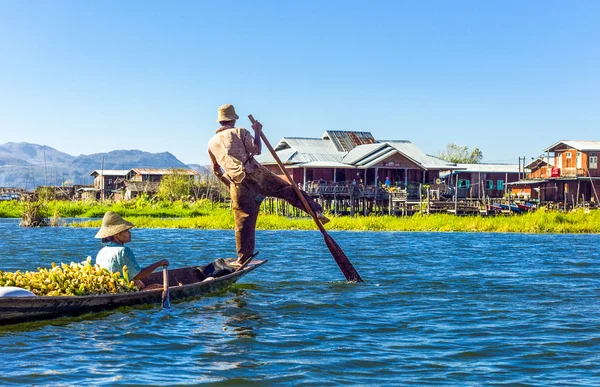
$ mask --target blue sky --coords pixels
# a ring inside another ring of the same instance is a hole
[[[369,131],[378,139],[408,139],[428,154],[437,154],[450,142],[483,150],[484,162],[517,162],[521,156],[534,157],[560,139],[600,140],[600,34],[598,1],[308,1],[18,1],[0,0],[0,142],[28,142],[46,145],[74,155],[122,149],[139,149],[151,152],[169,151],[186,163],[207,164],[206,144],[217,128],[216,113],[219,105],[233,102],[241,118],[239,126],[249,127],[247,113],[262,121],[265,132],[273,145],[283,136],[320,137],[328,129]]]

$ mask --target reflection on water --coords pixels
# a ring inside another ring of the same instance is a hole
[[[256,234],[262,257],[270,261],[220,294],[177,303],[168,311],[157,305],[121,309],[117,311],[0,328],[0,385],[249,385],[313,385],[318,386],[361,385],[599,385],[600,339],[600,259],[598,235],[557,235],[394,233],[331,232],[367,283],[347,285],[318,232],[263,231]],[[15,221],[0,220],[0,270],[34,270],[54,262],[78,261],[96,253],[102,245],[92,238],[97,230],[64,228],[20,229]],[[175,267],[202,264],[219,257],[232,256],[236,248],[232,231],[134,229],[132,247],[142,264],[168,258]]]
[[[226,319],[225,326],[226,329],[232,329],[239,339],[256,337],[257,335],[254,329],[255,326],[260,325],[261,319],[260,314],[251,310],[246,308],[247,304],[245,297],[247,291],[242,289],[237,289],[236,295],[229,300],[224,301],[224,304],[217,308],[218,311],[223,314]]]

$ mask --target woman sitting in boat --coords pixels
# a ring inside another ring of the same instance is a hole
[[[96,258],[96,263],[102,267],[107,269],[111,272],[123,272],[123,267],[127,266],[129,276],[136,284],[141,289],[144,285],[141,280],[149,275],[158,268],[165,265],[169,265],[168,260],[164,259],[154,263],[146,267],[141,268],[134,256],[133,252],[130,248],[123,245],[131,241],[131,229],[135,224],[125,220],[118,214],[110,211],[104,215],[101,228],[95,236],[95,238],[101,238],[103,243],[108,244],[100,250]]]

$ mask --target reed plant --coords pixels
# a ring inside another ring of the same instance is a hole
[[[49,225],[48,216],[48,209],[43,201],[39,199],[39,201],[24,202],[22,206],[22,211],[20,225],[22,227],[40,227]]]

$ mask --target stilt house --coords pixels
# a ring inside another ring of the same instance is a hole
[[[545,154],[529,164],[531,171],[525,179],[513,184],[531,193],[531,197],[542,202],[567,202],[576,204],[582,201],[598,202],[600,191],[600,170],[598,162],[598,155],[600,151],[600,141],[586,141],[562,140],[544,150]]]
[[[522,170],[518,164],[496,164],[490,163],[464,164],[458,163],[456,171],[447,171],[441,175],[446,180],[446,184],[458,193],[458,198],[502,198],[508,191],[507,183],[515,182],[525,176],[525,169]]]
[[[456,165],[424,153],[408,140],[377,140],[368,132],[338,131],[326,131],[321,138],[283,137],[274,148],[277,154],[295,182],[306,187],[309,182],[319,181],[328,184],[361,184],[367,186],[377,186],[388,178],[394,186],[403,187],[436,181],[441,170],[453,170]],[[282,174],[271,154],[265,151],[255,159],[274,173]]]

